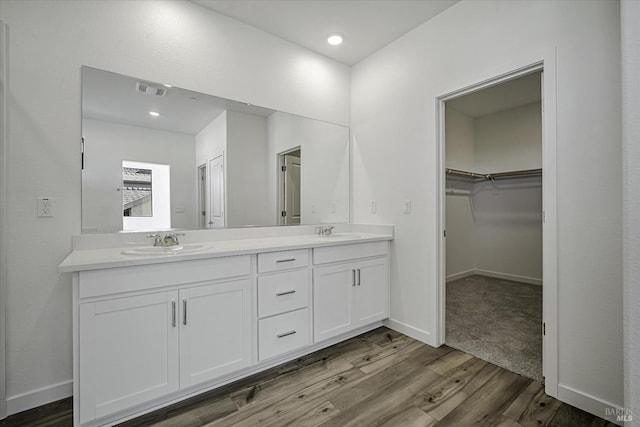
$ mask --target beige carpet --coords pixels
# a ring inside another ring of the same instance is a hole
[[[542,287],[539,286],[475,275],[447,283],[446,295],[446,344],[511,371],[542,382]]]

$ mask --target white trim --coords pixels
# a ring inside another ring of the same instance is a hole
[[[3,21],[0,21],[0,78],[2,82],[0,92],[0,105],[2,112],[0,119],[0,200],[3,200],[0,204],[0,420],[4,419],[7,415],[6,386],[6,336],[6,308],[7,254],[7,205],[8,151],[7,139],[8,135],[8,114],[6,94],[7,82],[7,28]]]
[[[585,393],[563,384],[558,384],[558,399],[573,406],[618,425],[622,425],[621,421],[616,421],[615,417],[606,417],[606,409],[622,410],[623,408],[614,404]]]
[[[7,416],[12,415],[72,396],[73,388],[73,380],[69,380],[56,384],[44,387],[14,396],[7,398]]]
[[[383,324],[389,328],[426,344],[436,347],[433,337],[431,333],[417,328],[413,326],[407,324],[394,319],[389,318],[383,321]]]
[[[467,277],[477,274],[477,270],[473,269],[472,270],[468,270],[457,273],[451,274],[446,276],[446,283],[457,280],[466,278]]]
[[[471,82],[456,89],[445,91],[435,99],[436,149],[437,214],[436,229],[436,284],[435,299],[431,306],[431,322],[435,325],[434,344],[438,346],[444,344],[445,339],[446,277],[446,244],[444,236],[445,224],[445,151],[444,147],[445,137],[445,102],[463,95],[535,72],[543,71],[542,103],[543,111],[542,116],[543,138],[542,148],[543,166],[543,281],[544,285],[543,298],[543,320],[546,325],[546,334],[543,338],[543,374],[545,378],[545,393],[553,397],[558,397],[558,356],[557,255],[557,206],[556,121],[556,77],[557,49],[553,48],[540,52],[528,53],[523,57],[509,61],[511,65],[502,65],[503,73],[495,73],[484,80],[477,82]]]
[[[479,269],[473,269],[458,273],[452,274],[446,276],[446,283],[456,280],[462,279],[474,275],[478,275],[500,279],[518,282],[535,285],[542,286],[542,279],[530,277],[498,272],[491,271]]]

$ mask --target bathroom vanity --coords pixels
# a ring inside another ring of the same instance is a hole
[[[389,313],[389,245],[394,233],[392,226],[361,226],[344,224],[331,236],[317,236],[309,226],[289,228],[284,236],[276,229],[205,231],[188,232],[184,239],[186,251],[160,252],[147,251],[136,235],[74,236],[74,250],[59,267],[61,272],[71,272],[73,277],[74,375],[74,424],[83,426],[112,424],[176,402],[344,340],[379,326]]]

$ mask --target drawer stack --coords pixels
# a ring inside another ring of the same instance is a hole
[[[309,249],[264,253],[258,254],[258,357],[260,361],[274,357],[305,346],[311,343],[310,324],[310,288]]]

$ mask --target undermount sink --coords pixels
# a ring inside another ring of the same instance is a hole
[[[125,250],[120,253],[125,255],[137,255],[141,256],[152,255],[169,255],[190,253],[199,252],[210,248],[212,245],[192,243],[193,244],[184,244],[169,246],[153,246],[139,247]]]
[[[346,233],[335,233],[328,235],[319,235],[315,236],[315,240],[320,242],[329,241],[338,241],[356,239],[363,237],[361,234],[345,232]]]

